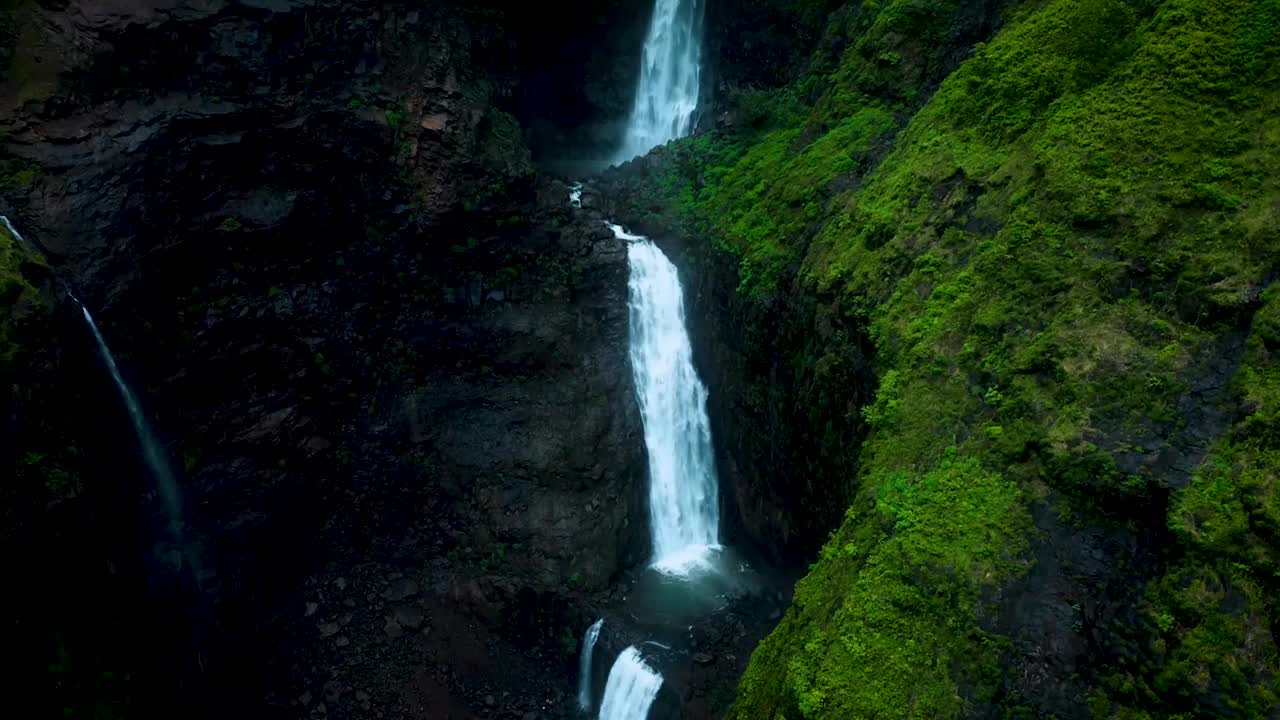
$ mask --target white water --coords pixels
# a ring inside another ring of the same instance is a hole
[[[0,227],[2,227],[14,238],[16,242],[22,245],[29,245],[20,233],[19,233],[6,216],[0,215]]]
[[[598,720],[645,720],[663,682],[663,677],[644,662],[638,650],[633,646],[625,649],[619,656],[610,670]]]
[[[700,84],[703,0],[656,0],[643,52],[640,76],[624,141],[614,163],[624,162],[646,153],[654,147],[688,134],[692,131]]]
[[[155,478],[159,494],[169,521],[170,530],[175,542],[180,541],[182,528],[180,498],[177,483],[166,458],[152,432],[138,400],[124,379],[114,358],[90,312],[81,304],[83,315],[97,343],[100,354],[123,400],[137,436],[144,460]]]
[[[710,555],[718,548],[718,491],[706,405],[707,391],[694,370],[690,339],[685,324],[682,290],[676,268],[654,243],[642,236],[631,235],[617,225],[609,225],[616,237],[628,241],[629,283],[630,356],[650,464],[650,517],[654,556],[653,567],[664,574],[682,576],[697,568],[708,568]]]
[[[584,637],[580,660],[580,672],[578,696],[579,708],[585,712],[590,710],[592,705],[591,680],[593,651],[603,623],[603,617],[589,627]]]
[[[576,182],[570,187],[569,196],[569,202],[571,207],[577,209],[582,208],[582,197],[583,187],[580,182]]]

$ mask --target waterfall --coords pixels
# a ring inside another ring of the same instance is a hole
[[[87,324],[96,340],[99,352],[122,398],[139,441],[143,459],[156,481],[159,494],[169,521],[169,527],[175,542],[180,541],[182,529],[180,498],[177,482],[135,395],[124,379],[114,358],[100,330],[87,308],[77,300]]]
[[[650,466],[650,514],[655,570],[679,577],[706,563],[711,551],[718,549],[718,491],[706,405],[707,391],[694,370],[690,339],[685,324],[682,290],[676,268],[655,244],[642,236],[627,234],[619,225],[609,225],[616,237],[628,241],[629,285],[630,355]]]
[[[610,670],[598,720],[645,720],[663,682],[662,676],[645,663],[637,649],[633,646],[625,649],[619,656]]]
[[[623,144],[614,162],[621,163],[646,153],[654,147],[691,133],[698,100],[700,83],[703,0],[656,0],[643,51],[639,79]]]
[[[580,672],[578,698],[579,708],[585,712],[590,710],[592,703],[591,684],[592,662],[593,653],[603,622],[603,617],[589,627],[584,637],[580,659]]]
[[[20,245],[25,245],[29,246],[29,244],[11,223],[6,216],[0,215],[0,228],[2,228]]]

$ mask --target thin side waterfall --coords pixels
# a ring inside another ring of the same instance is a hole
[[[628,241],[630,356],[648,453],[650,469],[650,513],[655,569],[669,575],[683,576],[698,567],[705,567],[713,550],[719,549],[718,489],[706,402],[708,394],[693,365],[691,344],[684,320],[683,295],[676,268],[655,244],[643,236],[628,234],[619,225],[609,225],[616,237]]]
[[[643,51],[640,76],[624,140],[614,164],[624,162],[646,153],[653,148],[689,134],[693,128],[694,114],[697,108],[700,84],[703,7],[704,0],[656,0]]]
[[[114,358],[101,332],[88,309],[77,300],[87,324],[96,340],[100,354],[122,398],[139,441],[143,459],[156,480],[157,488],[169,522],[169,528],[175,542],[180,541],[182,530],[180,494],[177,483],[166,457],[155,437],[135,395],[124,379]]]
[[[603,623],[603,617],[589,627],[584,637],[580,659],[580,672],[578,696],[578,703],[581,710],[585,712],[590,710],[592,705],[591,680],[593,652]]]
[[[610,670],[598,720],[645,720],[663,682],[662,676],[644,662],[638,650],[633,646],[625,649],[619,656]]]
[[[23,236],[21,235],[6,216],[0,215],[0,228],[2,228],[10,234],[18,244],[23,245],[30,246]]]

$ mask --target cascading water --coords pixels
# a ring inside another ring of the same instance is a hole
[[[23,236],[19,233],[6,216],[0,215],[0,228],[2,228],[10,234],[19,245],[29,245]]]
[[[703,0],[656,0],[642,55],[640,78],[623,144],[615,160],[615,164],[625,162],[671,140],[685,136],[692,131],[700,85]]]
[[[685,325],[682,290],[674,264],[650,241],[610,223],[614,235],[628,243],[630,355],[650,465],[650,517],[655,569],[667,575],[686,576],[695,568],[706,566],[711,553],[719,548],[718,492],[706,405],[707,393],[693,366],[691,343]],[[614,164],[625,162],[692,131],[700,86],[703,0],[656,0],[643,52],[640,77],[624,141]],[[644,662],[636,646],[625,648],[610,669],[598,720],[645,720],[663,682],[662,676]],[[590,681],[592,652],[603,620],[590,626],[582,647],[578,703],[584,712],[591,707]],[[582,185],[576,182],[570,189],[569,202],[572,208],[582,208]]]
[[[95,339],[101,356],[123,400],[138,439],[143,458],[156,481],[158,491],[166,513],[174,544],[181,543],[182,528],[180,495],[177,483],[167,460],[148,423],[138,400],[124,379],[115,360],[100,330],[87,308],[77,300],[82,310],[83,316]]]
[[[627,241],[630,272],[629,287],[630,355],[650,465],[650,513],[655,569],[669,575],[682,576],[706,564],[711,552],[719,548],[718,490],[706,404],[707,392],[693,365],[691,343],[685,324],[682,290],[676,268],[655,244],[643,236],[628,234],[619,225],[609,225],[616,237]]]
[[[580,661],[580,672],[578,696],[579,708],[585,712],[590,710],[592,704],[591,681],[593,651],[604,621],[602,617],[589,627],[584,637]]]
[[[598,720],[645,720],[663,682],[662,676],[644,662],[638,650],[633,646],[625,649],[619,656],[610,670]]]

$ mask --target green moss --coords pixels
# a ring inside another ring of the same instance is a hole
[[[1280,655],[1273,640],[1280,596],[1280,348],[1273,333],[1280,318],[1280,287],[1272,287],[1256,317],[1235,389],[1242,411],[1230,433],[1217,446],[1186,488],[1177,494],[1169,514],[1169,528],[1178,538],[1186,554],[1147,593],[1144,614],[1158,633],[1154,656],[1145,672],[1131,680],[1114,674],[1110,679],[1117,699],[1128,705],[1191,716],[1221,715],[1224,710],[1237,717],[1268,718],[1280,702]]]
[[[1249,347],[1235,382],[1245,411],[1169,511],[1173,562],[1148,593],[1150,627],[1125,630],[1160,642],[1150,648],[1125,647],[1115,664],[1088,668],[1089,711],[1118,717],[1197,716],[1223,710],[1254,718],[1275,707],[1277,663],[1271,624],[1276,616],[1276,451],[1270,438],[1280,437],[1274,363],[1280,328],[1275,289],[1258,299],[1280,267],[1280,0],[1043,0],[1006,3],[1006,25],[930,93],[963,10],[956,2],[885,1],[850,5],[834,14],[828,36],[843,39],[843,53],[818,52],[808,74],[787,91],[739,96],[739,129],[696,139],[672,150],[669,168],[649,192],[681,210],[686,223],[741,259],[744,303],[803,291],[830,315],[861,324],[874,351],[880,391],[858,413],[870,432],[849,475],[858,491],[849,515],[797,592],[796,607],[756,654],[741,687],[735,717],[952,717],[965,699],[1010,690],[988,680],[1000,640],[979,631],[973,618],[981,587],[1013,577],[1030,531],[1021,499],[1054,493],[1077,521],[1138,527],[1160,509],[1167,488],[1187,482],[1157,459],[1185,448],[1204,428],[1186,426],[1189,402],[1217,413],[1212,397],[1192,390],[1206,373],[1220,373],[1232,334],[1251,325]],[[819,348],[790,356],[798,364],[824,357]],[[953,508],[983,506],[981,520]],[[831,384],[819,392],[839,397],[849,389]],[[815,417],[815,433],[840,418]]]
[[[42,276],[48,271],[43,260],[32,254],[1,226],[0,228],[0,381],[11,382],[13,369],[12,365],[16,353],[22,323],[28,320],[42,305],[42,301],[29,276]]]
[[[534,172],[530,153],[524,142],[521,125],[512,115],[495,109],[490,109],[482,124],[480,143],[479,147],[483,150],[483,157],[493,169],[497,169],[511,178],[522,177]]]
[[[7,134],[0,131],[0,191],[9,191],[20,193],[27,191],[35,182],[43,172],[43,167],[38,163],[19,158],[9,154],[3,146],[7,139]]]
[[[942,717],[957,714],[962,702],[957,681],[980,684],[995,663],[995,646],[977,626],[976,613],[981,591],[1018,572],[1029,521],[1018,486],[997,474],[986,470],[973,458],[946,458],[930,472],[884,472],[873,478],[821,555],[821,560],[797,587],[794,607],[781,626],[756,652],[731,717],[746,718]]]

